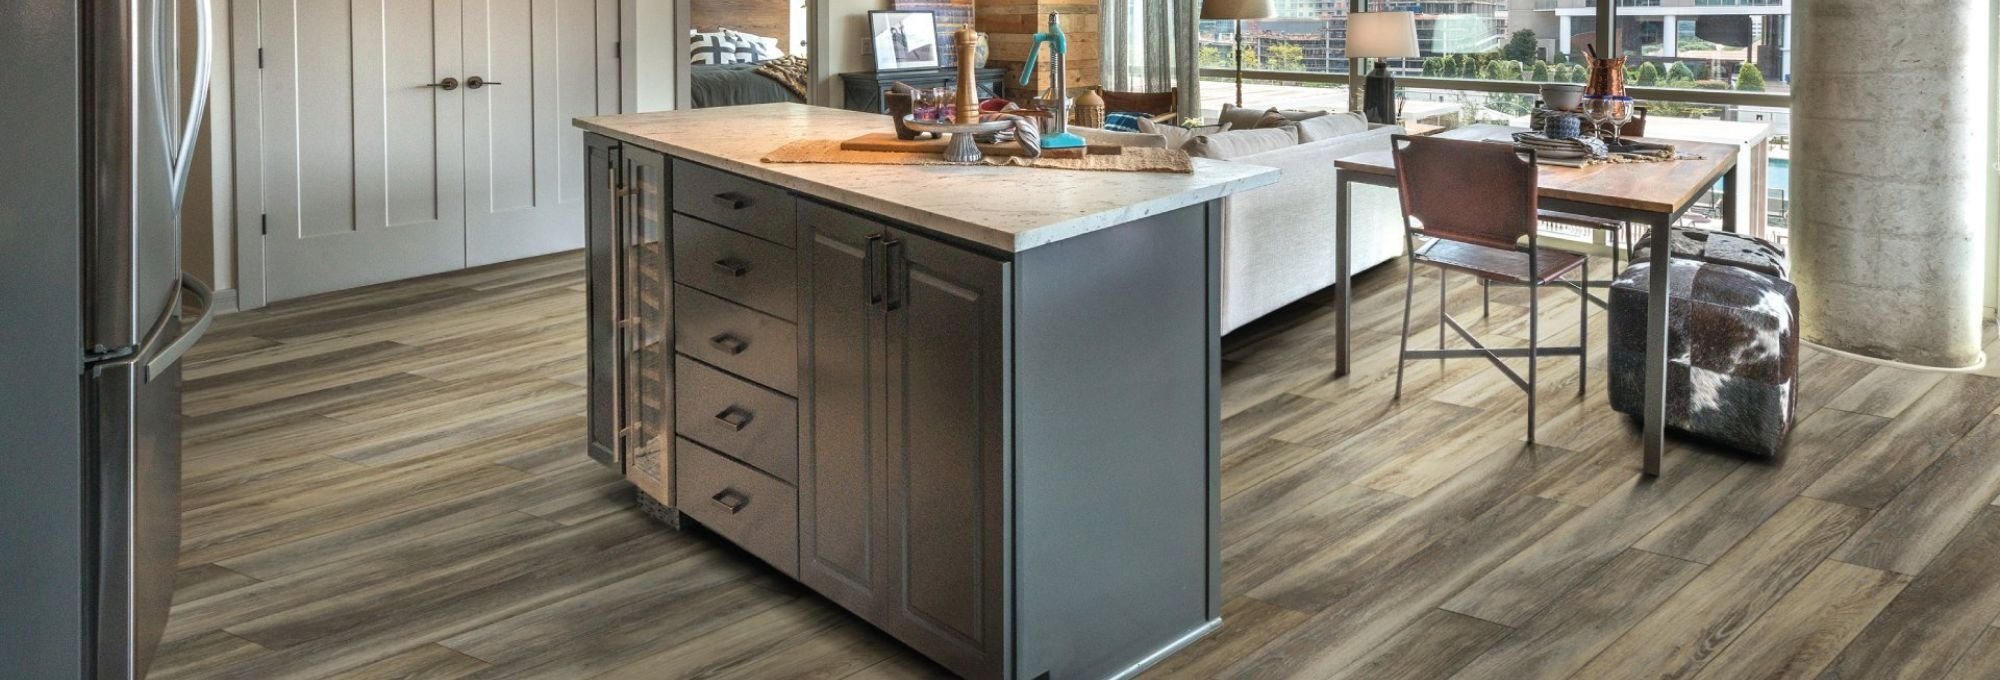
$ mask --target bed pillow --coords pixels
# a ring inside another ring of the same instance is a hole
[[[729,41],[750,51],[750,61],[761,62],[786,57],[778,39],[733,30],[725,27],[720,30]]]
[[[724,33],[692,33],[690,39],[690,64],[725,64],[754,62],[754,50],[749,46],[733,41]]]

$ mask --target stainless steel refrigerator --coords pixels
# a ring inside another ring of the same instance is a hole
[[[0,134],[11,141],[0,148],[0,216],[0,386],[0,463],[0,656],[0,677],[132,679],[142,677],[161,637],[173,590],[179,544],[181,356],[199,339],[213,313],[210,287],[180,271],[179,215],[207,95],[212,23],[208,0],[8,0],[0,10]]]

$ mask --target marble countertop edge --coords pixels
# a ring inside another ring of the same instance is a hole
[[[1038,191],[1086,191],[1091,183],[1147,183],[1146,179],[1094,176],[1142,174],[1095,171],[966,166],[920,166],[762,163],[762,156],[786,142],[820,135],[799,135],[801,124],[780,125],[763,148],[753,149],[724,140],[684,140],[671,133],[644,131],[682,118],[692,123],[717,124],[715,109],[576,119],[576,127],[827,201],[1009,253],[1017,253],[1121,224],[1273,184],[1280,178],[1277,168],[1195,158],[1195,175],[1162,175],[1158,183],[1142,187],[1138,198],[1097,202],[1084,210],[1064,210],[1050,204],[1019,203],[1022,193]],[[968,199],[975,207],[979,199],[955,198],[960,215],[950,214],[940,207],[919,205],[920,198],[884,197],[852,184],[809,176],[838,174],[866,167],[878,176],[912,182],[935,181],[947,195],[957,182],[989,183],[997,173],[1017,180],[1013,192],[995,192],[993,211],[966,207]],[[824,133],[828,125],[857,134],[868,131],[881,118],[877,115],[794,105],[738,107],[766,117],[803,118]],[[750,115],[742,124],[755,124],[759,118]]]

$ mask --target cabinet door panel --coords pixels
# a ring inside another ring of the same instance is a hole
[[[1004,426],[1008,411],[1004,385],[1006,264],[907,233],[892,231],[886,251],[891,265],[887,320],[886,400],[889,442],[884,451],[888,469],[890,521],[887,540],[899,581],[884,624],[902,639],[962,675],[983,676],[1000,657],[1003,616],[1004,462]]]
[[[874,452],[881,450],[881,412],[882,314],[871,301],[880,279],[871,284],[874,244],[885,230],[867,221],[814,204],[801,202],[798,214],[801,346],[800,407],[800,580],[843,606],[871,620],[881,610],[882,594],[890,584],[882,563],[881,530],[885,510],[881,501],[880,467]]]
[[[625,463],[620,452],[622,332],[620,321],[624,318],[620,295],[622,239],[622,200],[619,196],[620,147],[614,140],[594,134],[588,136],[585,153],[587,202],[586,225],[588,349],[588,454],[622,475]]]
[[[629,147],[624,151],[629,245],[626,249],[626,298],[630,348],[627,363],[626,412],[631,430],[626,477],[642,490],[669,507],[674,506],[672,475],[672,330],[669,316],[673,308],[668,233],[668,182],[666,158],[658,152]]]

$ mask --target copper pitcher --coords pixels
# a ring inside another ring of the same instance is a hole
[[[1625,84],[1626,72],[1625,68],[1626,58],[1622,57],[1605,58],[1597,56],[1594,46],[1586,46],[1586,57],[1590,72],[1585,93],[1585,97],[1603,97],[1624,96],[1626,89]]]

